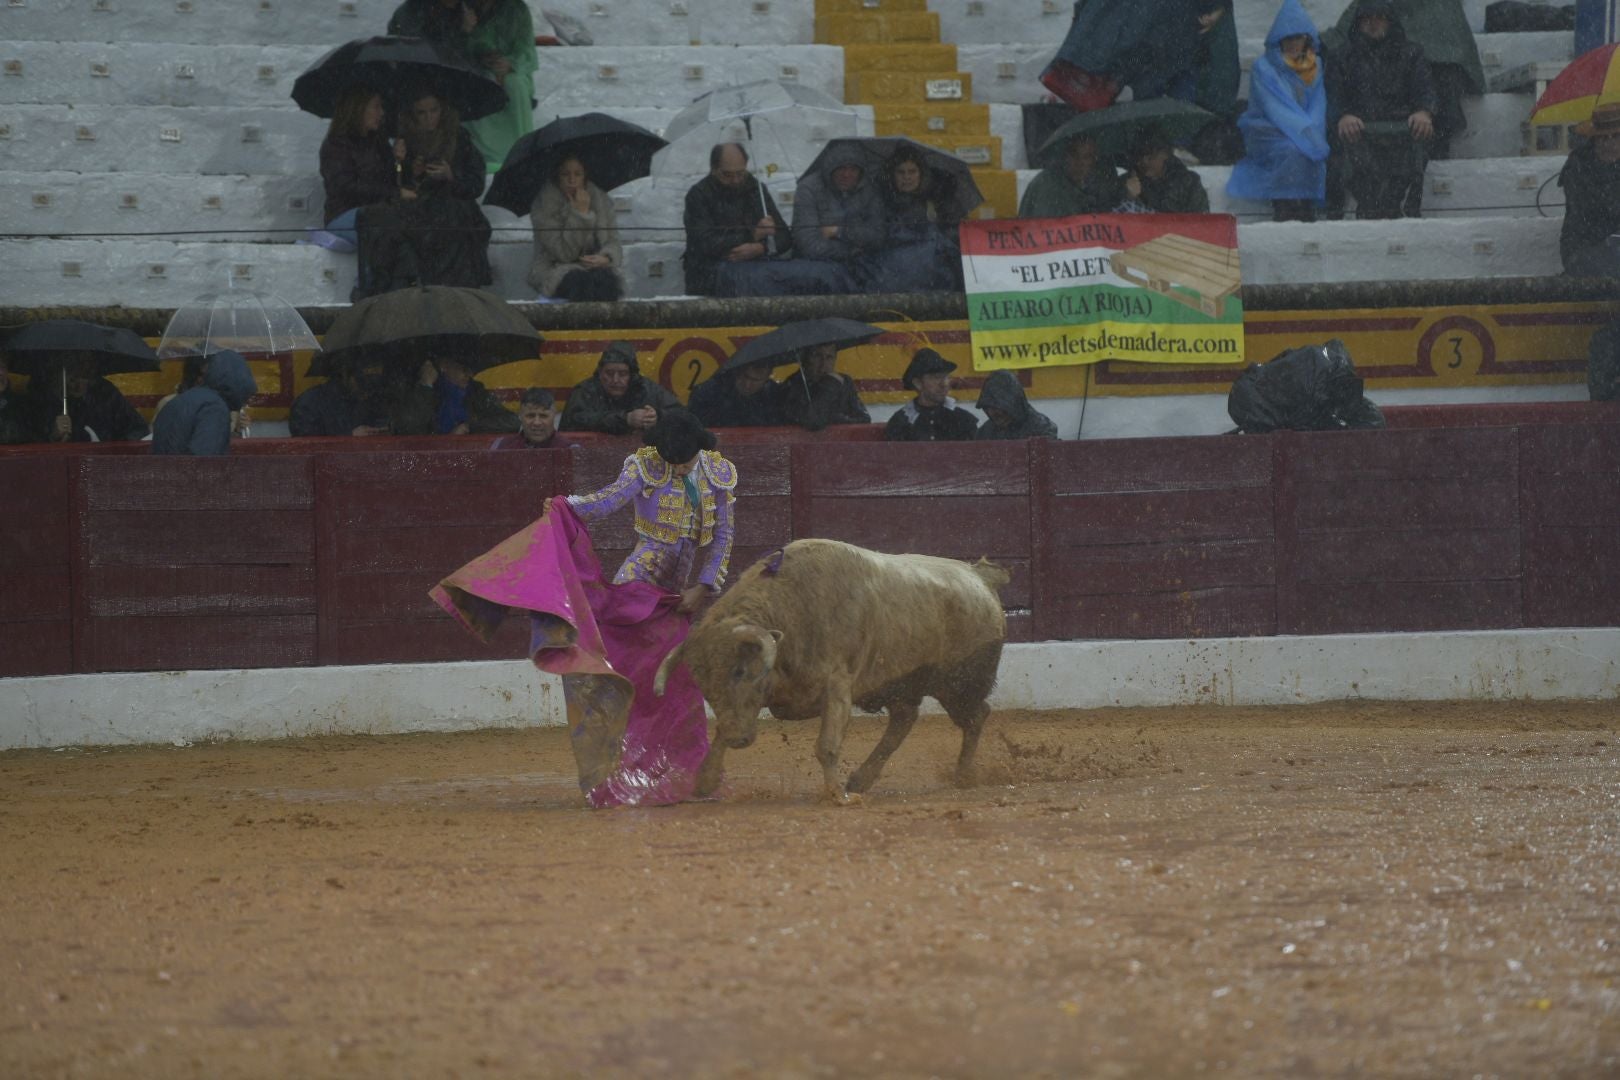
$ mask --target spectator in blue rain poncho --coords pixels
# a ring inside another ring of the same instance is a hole
[[[1252,66],[1249,106],[1238,122],[1245,140],[1245,157],[1235,165],[1226,191],[1233,197],[1273,201],[1276,221],[1312,221],[1324,195],[1329,151],[1326,120],[1328,103],[1325,73],[1317,30],[1297,0],[1285,0],[1267,36],[1265,53]]]

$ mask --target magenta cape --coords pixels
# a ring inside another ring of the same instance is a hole
[[[652,683],[663,657],[685,639],[690,620],[676,610],[680,597],[639,581],[616,585],[605,580],[585,527],[563,498],[544,516],[444,579],[431,593],[433,599],[474,634],[487,641],[509,612],[532,616],[531,659],[540,670],[562,675],[569,726],[582,789],[592,806],[678,802],[691,796],[697,771],[708,751],[708,736],[702,696],[684,666],[671,673],[663,696],[653,694]]]

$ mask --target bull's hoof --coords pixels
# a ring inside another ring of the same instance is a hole
[[[833,788],[828,788],[823,790],[822,801],[838,806],[860,806],[863,802],[862,795]]]
[[[850,794],[858,796],[868,790],[876,778],[875,774],[868,776],[858,771],[846,782],[845,791]]]
[[[727,739],[725,743],[728,749],[738,750],[750,748],[756,740],[756,734],[744,737],[739,737]]]

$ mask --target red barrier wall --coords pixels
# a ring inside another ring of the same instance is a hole
[[[832,537],[884,550],[998,560],[1013,573],[1004,595],[1012,639],[1146,638],[1620,624],[1620,424],[1581,410],[1563,423],[1207,438],[935,445],[725,440],[741,476],[732,578],[757,558],[797,537]],[[435,661],[525,655],[527,629],[515,620],[491,646],[472,639],[428,600],[426,591],[448,572],[535,518],[547,494],[595,489],[615,477],[631,442],[593,438],[574,450],[489,452],[487,440],[374,440],[249,440],[252,451],[220,459],[152,458],[130,447],[0,454],[0,495],[9,511],[0,525],[0,676],[152,669]],[[610,571],[634,542],[628,513],[591,527]]]

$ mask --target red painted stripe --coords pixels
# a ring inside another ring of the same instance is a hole
[[[1244,320],[1244,334],[1280,334],[1300,332],[1316,333],[1337,331],[1350,332],[1396,331],[1413,329],[1422,321],[1421,317],[1370,317],[1366,318],[1334,318],[1294,321],[1268,320]]]
[[[1501,326],[1577,326],[1602,325],[1612,321],[1612,314],[1597,312],[1582,313],[1572,312],[1558,312],[1554,313],[1530,313],[1493,315],[1491,319]]]

